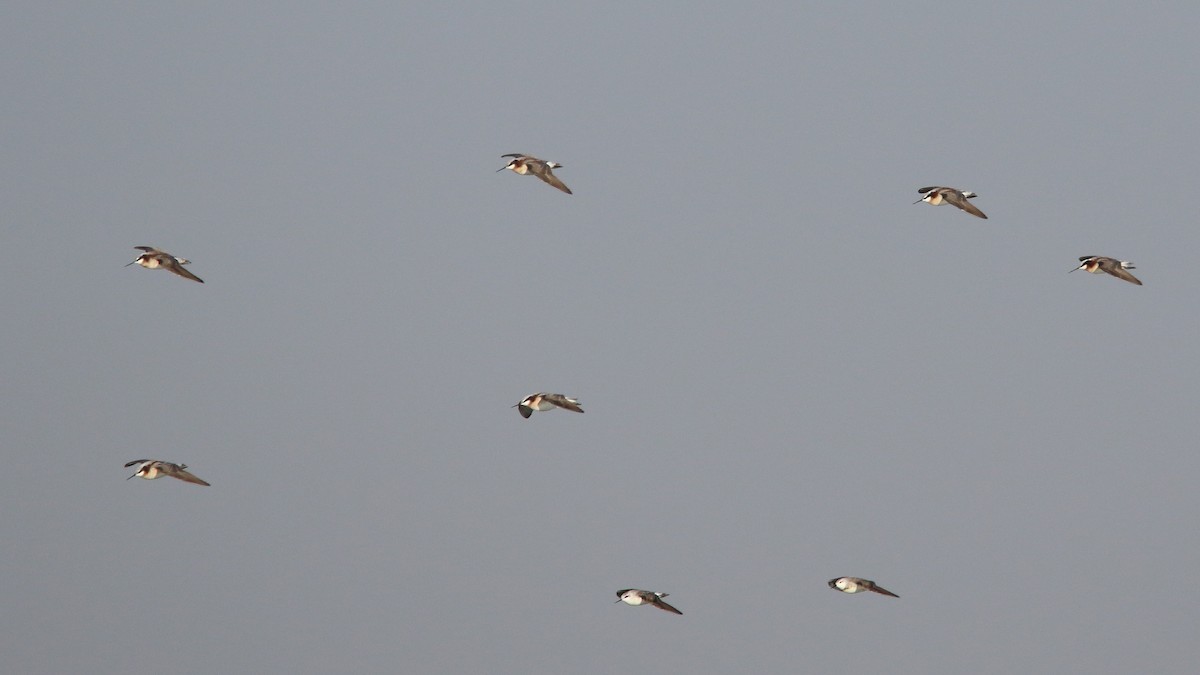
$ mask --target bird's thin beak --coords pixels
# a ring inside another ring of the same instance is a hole
[[[1069,270],[1069,274],[1071,272],[1073,272],[1083,268],[1082,264],[1080,267],[1075,268],[1071,270]]]
[[[508,168],[508,165],[497,170],[497,172],[503,171],[504,170]]]
[[[619,603],[623,601],[619,598],[618,599],[615,603]]]
[[[918,200],[912,203],[915,204],[913,205],[918,204],[924,201],[924,199],[920,199],[922,200]]]
[[[126,265],[126,267],[136,263],[138,261],[136,260],[129,263]]]
[[[128,477],[127,476],[127,480],[131,479],[131,478],[136,476],[137,475],[136,473],[132,475]]]

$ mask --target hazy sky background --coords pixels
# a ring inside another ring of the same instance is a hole
[[[0,9],[3,356],[0,664],[7,673],[844,673],[1193,672],[1200,657],[1197,412],[1196,185],[1200,5],[1193,3],[659,3],[7,3]],[[213,487],[126,479],[125,461],[146,457],[186,463]],[[510,151],[556,160],[573,196],[499,169]],[[204,285],[127,264],[144,243],[190,259]],[[911,205],[926,184],[975,190],[986,222],[947,206]],[[1132,260],[1145,286],[1068,271],[1087,253]],[[536,390],[578,396],[587,412],[520,416],[510,406]],[[666,592],[684,616],[612,603],[627,586]],[[871,578],[903,597],[839,594],[825,585],[841,574]]]

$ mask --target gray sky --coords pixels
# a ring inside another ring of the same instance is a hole
[[[9,3],[0,8],[2,176],[3,436],[0,661],[12,673],[428,672],[433,673],[819,672],[830,673],[1192,672],[1199,658],[1196,415],[1200,322],[1194,292],[1197,21],[1196,3],[856,3],[660,3],[534,3],[199,3]],[[126,480],[122,463],[142,456],[186,463],[213,487]],[[510,151],[557,160],[574,197],[499,168]],[[125,265],[144,243],[188,258],[205,284]],[[913,202],[924,184],[973,189],[989,220]],[[1068,271],[1086,253],[1133,260],[1145,287]],[[520,416],[509,406],[539,389],[578,397],[588,413]],[[664,590],[685,616],[613,604],[616,589]],[[840,574],[872,578],[903,598],[836,594],[824,582]]]

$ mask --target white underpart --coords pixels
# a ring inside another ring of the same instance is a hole
[[[849,593],[856,593],[866,590],[854,582],[842,578],[841,580],[837,581],[835,585],[844,592]]]

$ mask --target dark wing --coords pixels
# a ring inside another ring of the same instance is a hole
[[[1083,262],[1094,258],[1097,256],[1092,256],[1088,255],[1090,256],[1082,256],[1077,259],[1081,262]]]
[[[134,246],[135,249],[144,251],[148,253],[159,253],[162,252],[153,247],[147,246]]]
[[[133,460],[129,462],[124,465],[126,467],[130,467],[137,464],[148,462],[153,460],[143,459],[136,459],[138,460]]]
[[[210,486],[210,484],[203,480],[192,474],[182,467],[178,465],[169,463],[162,463],[159,468],[165,474],[181,480],[187,482],[205,486]]]
[[[186,269],[177,261],[173,258],[170,258],[167,268],[172,272],[183,277],[202,283],[204,283],[203,280]]]
[[[669,604],[660,597],[655,596],[653,604],[661,609],[680,615],[682,615],[681,611]]]
[[[924,194],[933,190],[940,189],[940,186],[931,186],[927,187],[919,188],[918,193],[920,194]]]
[[[548,167],[539,172],[534,171],[541,179],[550,185],[568,194],[573,194],[571,190],[551,172],[551,171]]]
[[[519,158],[523,157],[527,157],[526,155],[519,153],[511,153],[509,154],[501,155],[502,158],[505,157]]]
[[[577,403],[570,400],[565,396],[557,394],[545,395],[544,399],[556,406],[564,409],[576,412],[583,413],[584,411]]]
[[[869,590],[873,591],[877,593],[898,598],[901,597],[879,586],[873,582],[867,580],[866,584]]]
[[[952,201],[953,204],[959,208],[970,214],[983,219],[987,219],[986,215],[965,197],[958,193],[952,193],[955,195]]]
[[[1141,286],[1142,282],[1135,277],[1121,266],[1119,262],[1114,263],[1116,264],[1105,265],[1103,270],[1116,277],[1134,284]]]
[[[530,418],[533,411],[530,407],[520,404],[518,404],[518,410],[522,417],[527,419]]]
[[[875,584],[871,584],[871,590],[884,596],[891,596],[894,598],[898,598],[901,597],[881,586],[876,586]]]

